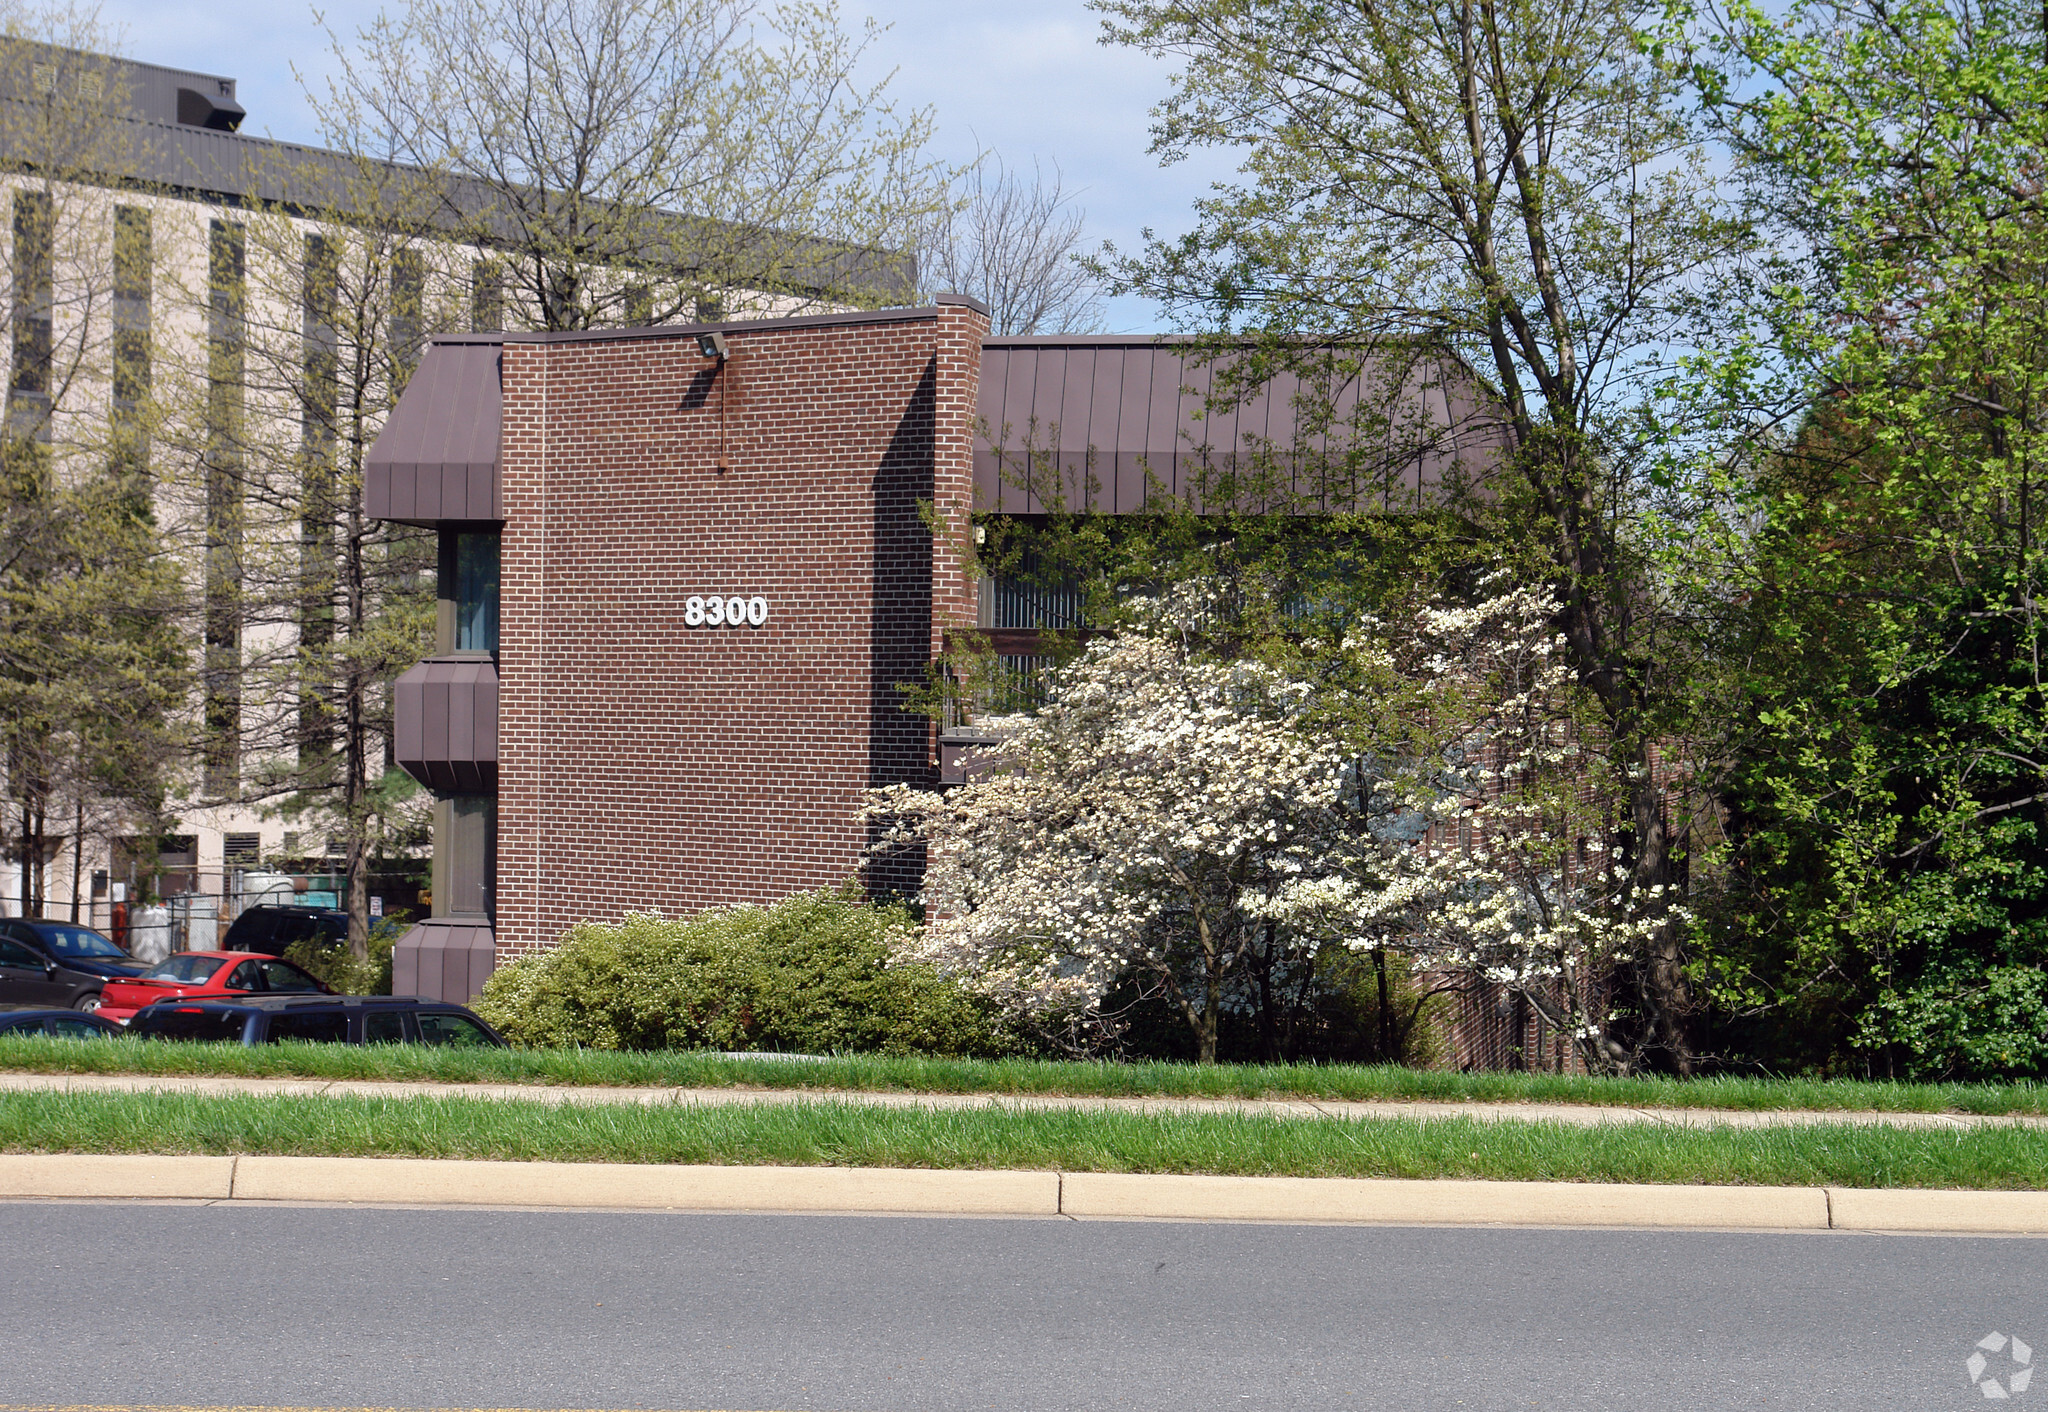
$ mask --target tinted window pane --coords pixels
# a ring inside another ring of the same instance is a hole
[[[478,1047],[492,1045],[489,1036],[480,1026],[467,1018],[459,1015],[423,1013],[416,1016],[423,1043],[454,1047]]]
[[[405,1036],[402,1013],[395,1011],[372,1011],[365,1015],[365,1042],[370,1043],[393,1043],[404,1042]]]
[[[227,988],[241,990],[263,990],[262,975],[258,962],[246,962],[237,966],[225,983]]]
[[[47,1022],[49,1032],[57,1036],[72,1039],[94,1039],[111,1037],[108,1031],[81,1017],[57,1016]]]
[[[339,1043],[347,1040],[347,1020],[344,1011],[327,1011],[289,1012],[270,1016],[267,1036],[271,1041],[290,1040]]]
[[[314,939],[318,933],[316,918],[301,914],[286,914],[279,917],[272,938],[273,943],[293,944]]]
[[[280,961],[269,961],[258,964],[268,990],[272,992],[307,993],[318,993],[319,983],[312,977],[291,964]]]
[[[245,913],[232,924],[229,936],[236,946],[244,946],[269,939],[274,928],[275,914],[259,906]]]
[[[0,938],[0,965],[41,970],[45,967],[45,959],[16,942]]]
[[[43,926],[36,929],[44,945],[61,957],[99,957],[118,958],[126,955],[107,938],[86,928],[66,926]]]
[[[496,651],[498,644],[499,584],[499,534],[493,533],[459,533],[456,537],[456,649],[460,651]]]
[[[243,1039],[247,1016],[237,1013],[187,1011],[168,1008],[141,1011],[129,1024],[129,1032],[153,1039],[213,1042],[239,1042]]]
[[[164,980],[187,984],[204,982],[223,966],[230,963],[219,958],[185,954],[171,956],[145,974],[147,978]]]

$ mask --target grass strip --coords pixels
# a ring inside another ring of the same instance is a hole
[[[790,1105],[585,1107],[464,1098],[272,1097],[30,1092],[0,1094],[0,1152],[381,1156],[674,1164],[867,1166],[1350,1177],[1446,1178],[1682,1184],[2037,1189],[2048,1183],[2048,1133],[2018,1128],[1924,1131],[1842,1125],[1692,1130],[1650,1125],[1571,1126],[1441,1119],[1310,1120],[1230,1115],[1155,1115],[1066,1111],[889,1109],[827,1099]]]
[[[990,1061],[844,1054],[796,1062],[770,1057],[730,1058],[711,1053],[574,1050],[454,1050],[415,1046],[288,1045],[256,1047],[131,1042],[69,1042],[0,1036],[0,1071],[268,1077],[647,1087],[734,1087],[915,1093],[1577,1103],[1590,1105],[1744,1110],[1955,1112],[1992,1115],[2048,1113],[2048,1089],[2039,1084],[1935,1084],[1716,1076],[1698,1079],[1593,1077],[1511,1073],[1470,1074],[1363,1065],[1268,1065],[1083,1062],[1017,1059]]]

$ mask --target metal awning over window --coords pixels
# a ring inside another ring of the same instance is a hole
[[[498,773],[498,676],[489,658],[440,658],[424,661],[401,676],[393,686],[394,752],[399,766],[422,784],[442,794],[490,794],[496,792]]]
[[[493,522],[503,520],[500,486],[500,443],[503,403],[501,374],[502,344],[496,340],[437,340],[429,346],[367,457],[364,482],[365,510],[370,517],[432,527],[445,522]]]

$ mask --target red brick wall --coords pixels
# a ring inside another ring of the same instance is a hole
[[[728,330],[731,360],[717,373],[690,338],[632,337],[505,345],[497,934],[500,960],[555,942],[569,925],[651,907],[674,913],[837,885],[856,872],[865,838],[855,813],[865,788],[932,778],[930,721],[902,710],[898,682],[920,681],[946,627],[973,623],[973,593],[946,538],[929,534],[919,503],[940,505],[962,535],[971,487],[971,430],[983,316],[962,305],[853,323]],[[763,627],[685,626],[686,599],[711,594],[766,597],[770,616]],[[915,888],[908,873],[870,879],[877,887]],[[717,470],[722,422],[728,471]]]

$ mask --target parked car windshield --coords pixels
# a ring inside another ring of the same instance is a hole
[[[58,956],[88,958],[124,958],[128,955],[106,937],[88,928],[62,925],[36,926],[35,931],[47,947]]]
[[[144,978],[190,984],[205,981],[220,967],[229,963],[218,957],[179,953],[168,958],[144,974]]]

